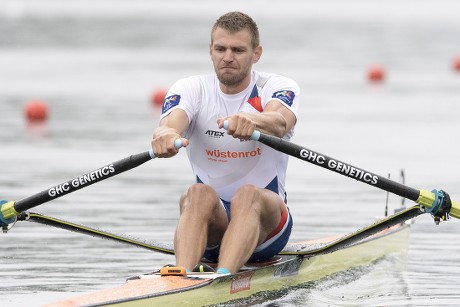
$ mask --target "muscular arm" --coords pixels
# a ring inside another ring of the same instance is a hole
[[[151,143],[155,156],[160,158],[171,157],[177,154],[178,150],[175,148],[174,143],[176,139],[182,139],[182,146],[185,147],[188,145],[188,140],[182,137],[188,126],[188,117],[186,113],[181,109],[175,109],[168,115],[161,120],[158,128],[155,129]]]
[[[264,133],[280,137],[282,137],[296,124],[296,118],[295,114],[277,100],[272,100],[267,103],[263,112],[259,113],[239,113],[220,120],[219,119],[218,126],[222,129],[224,120],[229,120],[229,126],[228,133],[238,138],[249,139],[255,129]]]

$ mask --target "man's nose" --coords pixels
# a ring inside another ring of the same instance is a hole
[[[233,61],[234,57],[232,50],[226,50],[226,52],[225,52],[223,60],[226,62],[230,62]]]

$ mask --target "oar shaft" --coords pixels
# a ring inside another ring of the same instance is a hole
[[[16,211],[21,212],[41,204],[63,196],[85,187],[106,179],[136,167],[152,159],[148,151],[133,155],[109,164],[80,176],[67,181],[24,199],[17,201],[15,205]]]
[[[261,133],[260,134],[258,141],[279,151],[308,162],[335,172],[362,182],[396,194],[403,197],[416,201],[419,196],[419,191],[405,186],[405,185],[389,180],[384,176],[380,176],[371,172],[362,169],[320,153],[314,151],[293,143],[289,142],[278,137],[268,135]]]
[[[133,155],[104,166],[95,170],[57,185],[31,196],[18,201],[8,203],[2,206],[2,214],[5,219],[11,218],[22,212],[30,209],[44,203],[63,196],[70,193],[111,177],[136,167],[150,160],[154,157],[152,150]]]
[[[62,183],[24,199],[17,201],[11,201],[0,205],[0,224],[3,228],[7,224],[12,223],[11,219],[20,213],[44,203],[60,197],[113,176],[134,168],[156,157],[155,156],[152,148],[148,151],[147,151],[127,157],[102,167],[96,170]],[[183,145],[181,138],[174,141],[174,147],[179,150]]]
[[[381,176],[333,158],[279,138],[255,131],[251,138],[260,142],[281,152],[335,172],[392,193],[411,200],[427,207],[431,208],[436,199],[434,193],[428,191],[415,189],[389,179],[384,176]],[[452,201],[452,207],[450,211],[450,215],[460,219],[460,203]]]

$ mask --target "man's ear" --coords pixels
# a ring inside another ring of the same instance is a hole
[[[254,64],[258,62],[262,54],[263,50],[262,46],[258,45],[260,46],[257,46],[254,50],[254,58],[253,62]]]

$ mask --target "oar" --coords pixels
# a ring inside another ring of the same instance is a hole
[[[9,223],[12,223],[17,215],[22,212],[37,206],[93,184],[134,168],[150,160],[156,158],[152,150],[151,150],[133,155],[109,164],[90,172],[57,185],[21,200],[15,201],[11,201],[1,204],[0,215],[0,224],[5,232]],[[179,139],[175,141],[175,147],[178,149],[182,147],[182,143]]]
[[[444,192],[435,190],[431,191],[415,189],[365,170],[314,151],[275,136],[268,135],[255,130],[250,139],[258,141],[274,149],[289,155],[343,175],[411,200],[425,207],[427,212],[438,218],[440,217],[435,215],[441,214],[443,219],[447,218],[447,213],[456,218],[460,220],[460,203],[451,201],[451,208],[442,208],[444,203],[445,197]],[[224,128],[228,130],[228,121],[224,121]],[[439,218],[434,220],[438,222]]]
[[[174,252],[172,245],[158,242],[154,242],[142,241],[138,239],[93,228],[88,226],[82,225],[36,213],[28,212],[22,212],[16,217],[20,221],[26,221],[38,223],[63,229],[79,233],[123,243],[147,249],[153,251],[172,255]]]

